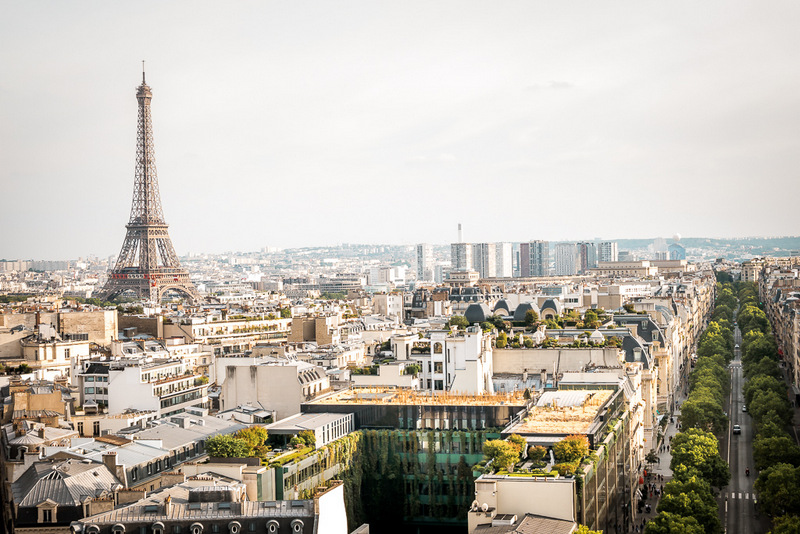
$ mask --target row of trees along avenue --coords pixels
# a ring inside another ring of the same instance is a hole
[[[778,350],[768,319],[758,301],[756,284],[751,282],[736,283],[740,305],[736,320],[742,333],[741,347],[743,371],[746,382],[744,388],[744,398],[755,427],[753,451],[755,466],[759,474],[755,484],[760,510],[773,518],[773,534],[784,534],[800,532],[800,448],[786,430],[791,427],[793,410],[787,397],[787,386],[782,375]]]

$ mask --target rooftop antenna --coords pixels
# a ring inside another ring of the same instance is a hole
[[[145,82],[145,60],[142,60],[142,64],[143,84],[143,85],[147,84]]]

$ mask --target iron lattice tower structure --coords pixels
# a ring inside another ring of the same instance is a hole
[[[146,84],[143,71],[142,84],[137,88],[138,114],[137,146],[134,191],[130,217],[124,242],[115,266],[99,296],[105,299],[110,299],[126,291],[132,291],[143,299],[159,302],[167,290],[174,290],[197,302],[201,299],[186,270],[182,268],[168,233],[168,226],[165,222],[161,202],[155,162],[151,110],[152,89]]]

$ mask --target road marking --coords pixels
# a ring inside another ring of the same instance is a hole
[[[742,499],[742,493],[739,493],[739,499]]]
[[[749,493],[745,493],[745,498],[748,499],[750,498],[750,494]]]

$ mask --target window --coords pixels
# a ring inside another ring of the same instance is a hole
[[[86,376],[85,378],[84,376],[84,381],[87,382],[93,382],[95,381],[95,377],[91,376]]]
[[[43,510],[42,511],[42,522],[46,523],[53,522],[53,511],[49,509],[45,509]]]
[[[82,422],[78,422],[77,425],[77,430],[80,436],[83,437],[84,423]]]
[[[437,354],[441,354],[442,352],[442,344],[437,342],[437,343],[434,344],[434,353]]]
[[[437,373],[442,373],[443,371],[443,363],[441,362],[436,362],[434,368],[434,372]]]
[[[86,387],[85,390],[85,394],[94,394],[95,390],[94,391],[94,387]]]
[[[174,525],[172,530],[173,534],[181,534],[181,526],[179,525]]]
[[[93,435],[98,436],[100,435],[100,422],[98,421],[94,421],[93,424]]]
[[[70,358],[70,350],[69,348],[65,348],[64,353],[64,357],[66,358]]]

